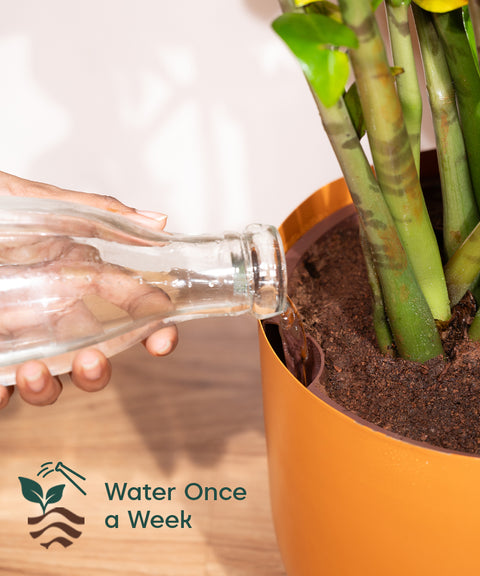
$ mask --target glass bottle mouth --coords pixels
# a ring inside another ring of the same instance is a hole
[[[281,313],[287,308],[287,272],[285,255],[281,238],[277,229],[273,226],[258,224],[251,224],[245,230],[244,235],[250,260],[251,269],[252,313],[259,319],[265,319]]]

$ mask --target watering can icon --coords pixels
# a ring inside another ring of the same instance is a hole
[[[54,462],[46,462],[41,465],[41,470],[37,473],[37,477],[41,475],[44,478],[49,474],[53,472],[59,472],[76,488],[84,495],[86,495],[86,491],[77,483],[77,479],[85,481],[86,478],[64,464],[60,461],[54,466]]]

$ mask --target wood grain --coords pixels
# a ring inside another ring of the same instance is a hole
[[[233,319],[200,320],[180,326],[180,343],[173,355],[163,359],[151,358],[140,345],[113,359],[114,374],[111,384],[101,393],[87,394],[67,385],[56,404],[41,409],[27,405],[15,394],[9,406],[0,413],[0,448],[2,456],[0,475],[0,575],[65,576],[157,575],[163,576],[280,576],[285,574],[276,545],[270,510],[256,328],[254,319],[242,317]],[[81,536],[67,549],[53,543],[47,550],[31,537],[27,518],[42,513],[39,504],[27,501],[21,493],[19,476],[35,479],[47,490],[52,485],[65,484],[62,505],[85,517]],[[104,486],[119,485],[173,488],[171,500],[109,500]],[[242,487],[247,491],[245,500],[190,500],[182,492],[190,482],[205,487]],[[128,514],[139,511],[165,516],[191,515],[191,528],[131,527]],[[58,470],[43,478],[36,475],[45,461],[60,462],[83,475],[87,480],[80,482],[87,494],[83,496]],[[106,517],[118,515],[118,528],[107,528]]]

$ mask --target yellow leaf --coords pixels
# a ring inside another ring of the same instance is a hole
[[[468,4],[468,0],[415,0],[415,3],[425,10],[431,12],[442,13],[454,10],[460,7],[464,6]]]
[[[312,3],[316,1],[317,0],[294,0],[297,7],[301,7]]]

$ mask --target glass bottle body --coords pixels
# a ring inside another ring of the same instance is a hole
[[[200,317],[234,315],[250,312],[261,319],[281,313],[286,305],[286,269],[281,241],[274,227],[251,224],[242,234],[230,233],[219,236],[190,236],[155,232],[139,227],[123,217],[77,204],[41,199],[5,197],[0,208],[0,385],[14,384],[16,367],[29,359],[43,359],[54,374],[69,371],[76,350],[92,346],[111,356],[140,341],[162,326]]]

